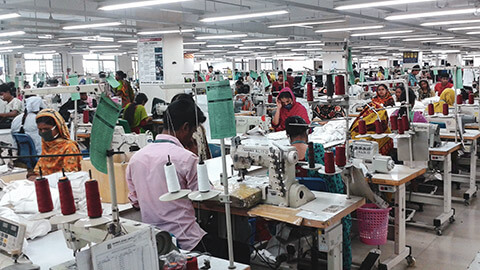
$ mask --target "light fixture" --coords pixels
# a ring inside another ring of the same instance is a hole
[[[9,40],[5,41],[0,41],[0,45],[3,45],[13,43]]]
[[[12,52],[14,51],[10,49],[8,50],[0,50],[0,53],[5,53]]]
[[[268,28],[276,28],[295,27],[307,27],[312,28],[311,25],[330,24],[334,23],[338,23],[345,22],[345,20],[343,19],[337,19],[335,20],[330,20],[318,21],[304,22],[288,23],[269,25]]]
[[[380,37],[380,39],[400,39],[411,38],[422,37],[437,36],[434,34],[424,34],[422,35],[415,35],[399,36],[390,36]]]
[[[432,50],[432,53],[442,54],[449,53],[460,53],[460,50]]]
[[[480,29],[480,26],[469,26],[465,27],[461,27],[449,28],[446,30],[452,31],[465,30]]]
[[[38,51],[32,53],[34,54],[53,54],[57,52],[54,50],[50,50],[52,51]]]
[[[193,49],[184,49],[184,51],[191,52],[199,51],[199,49],[195,49],[191,48]]]
[[[359,33],[351,34],[352,37],[359,36],[371,36],[384,35],[395,34],[410,33],[414,31],[415,30],[400,30],[396,31],[389,31],[377,32],[363,33]]]
[[[421,26],[434,26],[443,25],[462,24],[476,23],[480,22],[480,19],[473,19],[468,20],[458,20],[442,21],[432,22],[422,23]]]
[[[17,18],[21,16],[20,14],[15,12],[15,13],[0,14],[0,20],[4,20],[8,19]]]
[[[54,37],[55,36],[48,34],[44,34],[46,35],[38,35],[37,37],[40,39],[53,39]]]
[[[151,0],[149,1],[139,1],[127,3],[108,5],[99,7],[98,9],[107,11],[125,9],[143,7],[151,6],[155,5],[168,4],[182,2],[189,1],[191,0]]]
[[[376,7],[374,8],[385,6],[390,6],[406,4],[415,3],[428,2],[432,2],[437,0],[389,0],[387,1],[383,1],[371,2],[359,4],[342,5],[335,8],[337,10],[343,10],[358,9]]]
[[[91,46],[88,48],[93,49],[99,49],[114,48],[119,48],[122,46],[120,45],[99,45],[97,46]]]
[[[238,47],[241,45],[237,44],[215,44],[213,45],[208,45],[205,47],[211,48],[215,48],[230,47]]]
[[[249,50],[238,50],[234,51],[229,51],[225,53],[227,54],[240,54],[253,53],[253,51]]]
[[[90,52],[96,52],[111,51],[117,51],[120,49],[109,49],[105,48],[107,49],[98,49],[90,50]]]
[[[136,43],[139,41],[137,40],[119,40],[116,42],[121,43]]]
[[[26,33],[23,31],[11,31],[7,32],[0,32],[0,37],[14,36],[19,35],[23,35]]]
[[[435,44],[441,45],[456,44],[475,43],[480,43],[480,41],[472,41],[474,42],[467,40],[469,39],[455,39],[455,41],[451,41],[439,42]]]
[[[197,36],[194,38],[200,40],[217,39],[222,39],[239,38],[246,37],[249,35],[245,34],[226,34],[222,35],[209,35],[201,36]]]
[[[193,32],[196,30],[194,29],[176,29],[172,30],[168,30],[150,31],[144,31],[136,33],[139,35],[148,35],[161,34],[165,34],[182,33]]]
[[[313,40],[305,41],[298,40],[296,41],[285,41],[277,42],[276,45],[284,45],[301,44],[312,44],[316,43],[318,44],[322,42],[320,41],[311,41]]]
[[[243,47],[239,47],[239,49],[243,50],[256,49],[265,49],[269,46],[241,46]]]
[[[206,44],[206,42],[184,42],[183,45],[202,45]]]
[[[226,52],[226,50],[218,50],[212,49],[214,50],[203,50],[200,52],[205,53],[215,53]]]
[[[401,40],[403,41],[423,41],[440,40],[448,39],[452,39],[455,37],[421,37],[419,38],[409,38]]]
[[[386,46],[377,45],[373,45],[371,46],[355,46],[351,48],[354,49],[363,49],[378,48],[383,48]]]
[[[471,35],[475,35],[480,34],[480,31],[475,31],[473,32],[468,32],[465,34]]]
[[[281,41],[285,41],[289,39],[290,38],[263,38],[261,39],[256,39],[242,40],[243,43],[248,43],[265,42],[270,42]]]
[[[321,48],[298,48],[294,49],[291,49],[291,51],[318,51],[323,49]]]
[[[93,22],[93,23],[82,24],[66,26],[63,27],[64,30],[68,30],[85,29],[95,28],[104,27],[116,26],[121,25],[121,22],[96,22],[98,23]]]
[[[245,19],[263,17],[281,15],[289,13],[287,10],[277,10],[279,11],[274,11],[254,12],[246,12],[242,14],[230,15],[223,16],[209,17],[201,19],[199,20],[202,22],[215,22],[233,20]]]
[[[418,18],[433,17],[443,16],[454,15],[473,13],[475,13],[477,9],[475,8],[469,8],[465,9],[454,9],[438,11],[429,12],[415,13],[409,13],[400,15],[396,15],[388,16],[384,19],[389,20],[402,20]]]
[[[324,29],[316,30],[315,32],[319,33],[336,32],[350,31],[361,30],[379,29],[385,27],[382,25],[372,25],[370,26],[366,26],[348,27],[338,28],[328,29]]]
[[[68,46],[72,44],[73,43],[59,43],[57,44],[42,44],[37,46],[42,47],[55,47],[64,46]]]
[[[326,44],[322,43],[314,43],[310,44],[306,44],[306,46],[323,46]]]
[[[16,46],[12,46],[0,47],[0,50],[7,50],[20,49],[25,47],[22,45],[18,45]]]

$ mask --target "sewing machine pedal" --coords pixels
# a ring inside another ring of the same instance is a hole
[[[377,249],[372,249],[362,263],[359,269],[360,270],[369,270],[373,269],[376,264],[378,263],[381,253],[381,251]]]

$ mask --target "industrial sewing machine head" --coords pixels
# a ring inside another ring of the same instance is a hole
[[[116,126],[114,132],[112,142],[112,148],[117,151],[126,152],[124,153],[130,152],[137,151],[145,146],[150,143],[154,141],[152,132],[138,134],[132,133],[126,134],[122,126]]]
[[[271,119],[270,117],[262,116],[235,116],[236,128],[237,133],[245,133],[250,130],[256,127],[260,127],[263,131],[268,131],[270,127]]]
[[[462,123],[462,117],[459,115],[457,118],[457,124],[455,120],[455,115],[453,114],[449,114],[448,116],[440,115],[431,115],[433,116],[426,115],[426,118],[428,122],[432,123],[437,124],[442,128],[446,129],[446,131],[450,133],[454,133],[458,131],[460,131],[460,133],[464,133],[464,126]],[[458,123],[458,128],[457,130],[457,125]]]
[[[351,140],[349,144],[350,146],[350,157],[356,162],[363,162],[366,166],[369,171],[372,172],[388,173],[390,171],[394,168],[394,162],[390,156],[384,156],[379,154],[379,148],[378,143],[374,141],[360,140]]]
[[[298,155],[295,147],[272,144],[267,139],[248,139],[242,143],[241,138],[238,136],[232,139],[231,157],[232,157],[234,169],[239,171],[240,177],[244,177],[248,169],[254,166],[268,167],[268,185],[263,188],[262,193],[265,197],[263,199],[265,203],[290,207],[297,207],[302,205],[315,198],[312,192],[304,186],[298,183],[295,176],[295,166],[298,161]]]

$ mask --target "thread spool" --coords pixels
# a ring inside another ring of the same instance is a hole
[[[445,116],[449,114],[449,107],[447,103],[443,103],[442,111]]]
[[[397,130],[398,128],[397,121],[397,117],[393,115],[389,117],[391,118],[390,119],[391,129],[393,130]]]
[[[180,185],[177,174],[176,170],[175,165],[171,163],[170,158],[170,156],[168,156],[168,162],[164,165],[164,169],[166,178],[167,186],[169,193],[175,193],[180,191]]]
[[[408,131],[409,129],[409,121],[407,116],[405,115],[403,116],[402,117],[403,127],[405,131]]]
[[[196,257],[188,257],[187,260],[187,268],[185,269],[190,270],[196,270],[200,269],[198,267],[198,262]]]
[[[310,81],[308,84],[307,82],[307,101],[312,101],[314,100],[313,93],[313,85]]]
[[[363,135],[366,134],[367,130],[366,126],[366,122],[365,122],[362,117],[359,121],[358,126],[359,134]]]
[[[308,145],[308,154],[309,168],[315,168],[315,161],[314,146],[313,142],[309,142]]]
[[[468,104],[474,104],[474,94],[473,93],[469,93],[468,100]]]
[[[335,156],[335,161],[336,165],[340,167],[344,167],[346,164],[346,157],[345,152],[346,154],[346,149],[344,145],[342,145],[336,147]]]
[[[273,96],[274,95],[270,94],[268,96],[268,103],[273,103]]]
[[[85,182],[85,190],[86,194],[87,210],[88,216],[91,218],[97,218],[101,217],[103,212],[102,208],[100,195],[99,190],[99,186],[97,181],[93,179],[90,180]]]
[[[434,107],[433,103],[429,103],[428,106],[428,114],[430,115],[434,115],[435,111],[434,113]]]
[[[327,95],[328,97],[332,97],[334,93],[334,92],[333,75],[329,74],[328,76],[327,74],[326,88],[327,86]]]
[[[37,202],[38,209],[40,213],[44,213],[52,211],[54,208],[49,184],[48,179],[42,177],[42,172],[40,167],[40,177],[37,178],[35,182],[35,187]]]
[[[209,181],[207,168],[205,163],[204,163],[202,159],[197,165],[198,185],[198,190],[201,192],[208,192],[210,189],[210,183]]]
[[[83,123],[89,123],[89,110],[84,110],[83,113]]]
[[[324,156],[325,166],[325,172],[328,173],[335,173],[334,156],[333,152],[329,151],[326,151]]]
[[[458,96],[457,94],[457,104],[463,104],[463,97],[460,93]]]
[[[380,134],[383,133],[382,126],[382,125],[381,121],[377,119],[376,121],[375,119],[375,130],[376,134]]]
[[[63,215],[70,215],[75,213],[76,209],[74,200],[73,193],[70,180],[65,176],[61,178],[60,178],[58,182],[58,186],[59,194],[60,201],[61,211]]]
[[[337,75],[335,78],[335,94],[338,95],[345,95],[345,83],[344,76],[342,75]]]
[[[401,117],[400,117],[395,121],[397,121],[398,131],[399,134],[404,134],[405,129],[404,128],[404,124]]]

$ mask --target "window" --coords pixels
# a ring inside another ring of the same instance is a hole
[[[31,83],[33,82],[33,77],[35,73],[41,72],[45,72],[51,76],[55,75],[54,74],[53,61],[53,54],[24,54],[25,62],[25,74],[26,78],[25,79]]]
[[[90,54],[88,55],[83,55],[83,63],[84,69],[87,74],[97,74],[101,71],[110,72],[115,72],[116,68],[115,56],[107,55]]]

